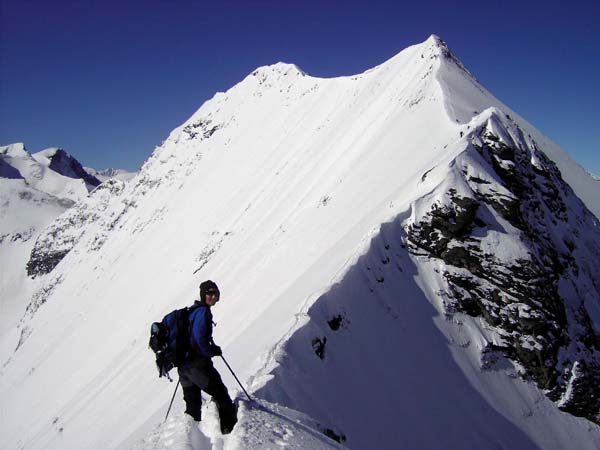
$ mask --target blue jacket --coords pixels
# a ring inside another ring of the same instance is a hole
[[[189,316],[190,332],[190,360],[196,359],[199,357],[210,358],[214,356],[212,345],[212,337],[213,325],[211,308],[196,301]]]

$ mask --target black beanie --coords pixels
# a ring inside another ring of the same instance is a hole
[[[208,290],[214,289],[219,290],[217,284],[210,280],[206,280],[200,284],[200,298],[201,302],[205,303],[205,297]]]

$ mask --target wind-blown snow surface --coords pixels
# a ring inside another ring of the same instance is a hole
[[[210,277],[220,285],[223,300],[215,307],[215,338],[239,376],[261,397],[312,416],[310,429],[328,429],[350,448],[589,448],[600,447],[600,427],[558,410],[533,383],[520,380],[516,366],[501,358],[482,371],[481,350],[495,336],[481,319],[458,315],[447,321],[437,293],[441,283],[435,262],[409,255],[405,248],[405,226],[418,202],[454,173],[449,167],[467,146],[468,127],[486,121],[492,107],[509,114],[559,167],[563,177],[594,214],[600,216],[598,185],[563,152],[479,86],[435,36],[361,75],[317,80],[287,63],[259,68],[232,89],[209,100],[156,150],[137,176],[113,197],[93,193],[77,213],[68,212],[55,223],[59,243],[74,243],[56,268],[38,277],[52,287],[43,304],[27,321],[29,331],[15,355],[2,355],[0,436],[2,448],[127,448],[164,443],[162,419],[174,386],[158,378],[147,344],[149,324],[173,308],[191,304],[200,281]],[[179,397],[170,423],[191,437],[190,448],[275,448],[274,444],[251,440],[250,424],[262,420],[259,411],[244,411],[230,442],[246,442],[245,446],[206,440],[215,433],[185,424]],[[232,391],[237,386],[219,360],[215,363]],[[264,418],[265,426],[280,426],[274,418]],[[284,448],[302,448],[293,439]]]

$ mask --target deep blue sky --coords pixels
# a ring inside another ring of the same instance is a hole
[[[600,100],[600,8],[597,1],[469,1],[463,2],[429,1],[228,1],[146,0],[142,1],[0,0],[0,144],[23,141],[31,153],[52,146],[64,147],[85,165],[99,169],[109,167],[137,169],[163,139],[217,91],[225,91],[257,67],[282,61],[296,64],[309,74],[322,77],[356,74],[383,62],[408,46],[423,41],[433,32],[443,38],[462,62],[490,91],[560,145],[588,170],[600,175],[600,129],[598,107]]]

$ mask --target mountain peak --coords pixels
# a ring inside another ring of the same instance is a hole
[[[46,149],[34,154],[33,157],[41,164],[66,177],[77,179],[83,179],[89,190],[90,190],[99,185],[102,182],[97,178],[85,171],[79,161],[63,149],[54,147]]]
[[[458,65],[463,69],[465,68],[460,61],[456,57],[452,52],[446,42],[437,35],[432,34],[421,46],[431,50],[433,54],[454,62]]]
[[[4,146],[0,146],[0,155],[5,155],[9,157],[26,157],[31,156],[23,143],[18,142]]]
[[[431,34],[428,38],[423,44],[431,45],[435,45],[439,47],[442,47],[447,48],[447,44],[437,35],[435,34]]]
[[[266,66],[262,66],[253,71],[250,76],[258,77],[262,80],[271,79],[275,79],[279,80],[285,77],[291,77],[306,76],[306,73],[296,65],[282,62],[278,62],[271,65]]]
[[[424,41],[404,49],[380,65],[366,71],[365,73],[373,72],[380,68],[395,66],[405,72],[407,61],[412,59],[416,63],[425,68],[426,72],[431,72],[431,69],[438,68],[439,64],[432,65],[431,63],[436,61],[441,62],[453,62],[462,69],[465,69],[461,62],[453,55],[445,41],[441,39],[438,35],[432,34]]]

